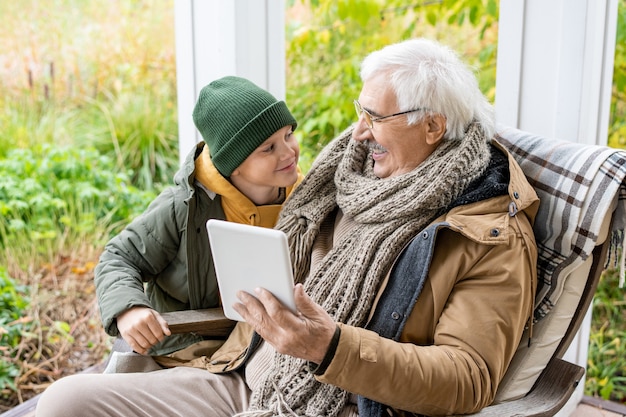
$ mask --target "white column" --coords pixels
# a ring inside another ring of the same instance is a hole
[[[590,144],[606,145],[607,141],[617,19],[618,0],[500,0],[500,9],[496,90],[496,113],[498,122],[543,136]],[[589,311],[579,332],[563,358],[586,368],[591,317]],[[584,379],[570,400],[557,416],[567,416],[571,414],[584,394]]]
[[[178,95],[179,153],[181,162],[196,143],[203,140],[193,123],[192,113],[199,91],[211,81],[226,75],[235,75],[247,78],[269,91],[279,99],[285,99],[285,51],[284,0],[175,0],[176,59]]]
[[[617,0],[500,0],[500,9],[496,93],[496,107],[498,122],[546,136],[585,143],[606,144],[607,138],[617,19]]]

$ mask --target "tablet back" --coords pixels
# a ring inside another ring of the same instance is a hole
[[[206,225],[225,316],[234,320],[245,321],[231,306],[238,301],[236,295],[237,291],[242,290],[254,294],[254,289],[258,287],[265,288],[294,312],[296,311],[293,290],[293,276],[286,235],[282,231],[255,226],[241,224],[213,219],[209,219]]]

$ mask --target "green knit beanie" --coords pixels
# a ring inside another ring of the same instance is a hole
[[[292,125],[294,130],[298,124],[283,101],[279,101],[269,93],[248,80],[233,76],[228,76],[212,82],[202,89],[193,112],[193,119],[196,126],[209,148],[213,164],[223,176],[229,177],[236,168],[259,146],[278,130],[288,125]]]

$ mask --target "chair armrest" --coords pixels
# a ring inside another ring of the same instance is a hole
[[[471,415],[478,417],[546,417],[553,416],[568,401],[584,374],[584,368],[558,358],[552,358],[537,380],[530,392],[522,398],[486,407],[478,413]]]
[[[218,337],[227,336],[235,326],[236,322],[225,317],[222,308],[209,308],[211,309],[190,310],[186,310],[163,313],[160,314],[167,322],[172,334],[193,333],[204,336],[214,336]]]

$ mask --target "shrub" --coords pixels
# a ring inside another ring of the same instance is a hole
[[[6,264],[7,258],[18,259],[22,265],[79,246],[81,242],[88,241],[100,247],[106,240],[145,208],[155,195],[154,191],[141,191],[131,185],[128,172],[117,172],[111,158],[100,154],[93,149],[70,147],[58,147],[45,144],[27,149],[13,149],[7,155],[7,159],[0,160],[0,177],[4,178],[0,185],[0,264]]]
[[[593,319],[591,327],[585,387],[585,394],[616,402],[626,403],[626,308],[626,294],[623,288],[618,287],[619,273],[618,269],[608,269],[603,275],[599,284],[593,303]]]
[[[20,369],[12,360],[15,355],[15,349],[19,344],[23,333],[30,331],[31,324],[28,318],[23,316],[28,306],[27,290],[25,286],[19,286],[9,277],[5,268],[0,267],[0,385],[0,398],[5,399],[16,389],[14,382],[15,378],[19,375]]]

